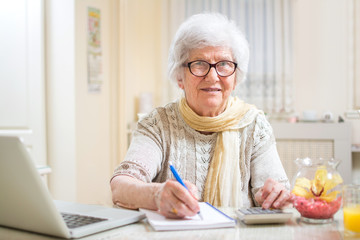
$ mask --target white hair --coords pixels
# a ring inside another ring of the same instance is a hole
[[[168,67],[168,72],[170,79],[176,82],[184,78],[183,66],[188,60],[189,54],[191,50],[211,46],[220,46],[229,47],[232,53],[235,62],[237,63],[238,67],[236,75],[236,83],[238,83],[245,79],[248,67],[249,59],[249,48],[248,43],[243,33],[239,29],[233,21],[231,21],[225,16],[219,13],[200,13],[192,16],[182,23],[176,33],[169,50]]]

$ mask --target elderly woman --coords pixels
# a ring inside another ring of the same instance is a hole
[[[125,159],[115,171],[111,183],[113,202],[120,206],[128,208],[145,208],[157,210],[166,217],[174,218],[195,215],[199,210],[198,201],[206,201],[216,206],[246,207],[257,206],[280,208],[286,205],[290,200],[289,183],[278,155],[272,129],[265,117],[263,112],[231,95],[237,84],[245,78],[249,59],[248,43],[235,24],[221,14],[195,14],[181,25],[172,43],[169,56],[169,75],[184,92],[184,97],[163,107],[156,108],[138,123]],[[170,161],[185,181],[189,191],[173,179],[169,166]]]

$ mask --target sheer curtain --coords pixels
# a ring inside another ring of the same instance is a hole
[[[250,47],[250,60],[247,79],[240,84],[233,93],[247,102],[254,104],[259,108],[270,114],[289,113],[293,112],[292,85],[291,77],[292,67],[291,24],[291,0],[186,0],[182,1],[176,0],[169,1],[169,35],[173,37],[181,21],[194,14],[204,12],[219,12],[225,15],[237,23],[248,39]]]

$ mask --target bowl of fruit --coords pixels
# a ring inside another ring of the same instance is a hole
[[[297,159],[296,162],[300,169],[295,176],[292,184],[293,204],[301,216],[301,221],[309,223],[328,223],[333,221],[334,214],[340,209],[342,201],[341,190],[343,179],[337,171],[336,168],[339,163],[338,160],[331,159],[327,160],[320,158],[321,159],[312,160],[308,157],[303,159]]]

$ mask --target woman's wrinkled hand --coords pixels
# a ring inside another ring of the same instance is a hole
[[[292,202],[292,196],[288,190],[286,189],[284,185],[270,178],[265,181],[265,182],[263,187],[258,190],[258,191],[255,195],[255,199],[259,205],[266,209],[271,208],[283,208],[289,206]]]
[[[193,216],[199,212],[200,208],[197,199],[197,190],[196,186],[186,180],[185,183],[189,191],[181,185],[181,184],[174,180],[168,180],[159,186],[155,195],[155,203],[160,213],[166,217],[171,218],[182,218],[186,216]]]

